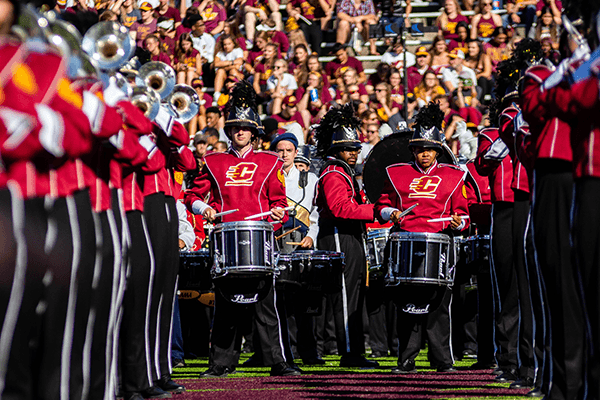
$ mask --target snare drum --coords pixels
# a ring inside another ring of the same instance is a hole
[[[272,224],[264,221],[240,221],[217,224],[212,234],[211,244],[214,261],[211,273],[214,279],[219,279],[224,277],[261,276],[276,274],[277,269],[274,259],[273,246],[274,241]]]
[[[377,279],[381,278],[385,275],[384,270],[384,250],[390,234],[390,228],[383,228],[371,230],[367,233],[367,248],[369,263],[369,279]]]
[[[211,263],[212,260],[208,249],[203,249],[198,251],[180,252],[179,280],[178,285],[178,290],[195,290],[204,293],[211,291],[212,285],[212,280],[210,275]]]
[[[276,277],[276,283],[279,285],[291,285],[295,287],[301,287],[302,283],[301,275],[303,271],[303,263],[297,262],[297,258],[294,258],[293,254],[276,254],[278,273]]]
[[[396,286],[400,284],[449,285],[453,284],[453,266],[450,266],[451,254],[454,250],[453,240],[448,235],[436,233],[396,232],[391,234],[390,241],[390,259],[388,273],[385,278],[386,286]]]
[[[292,253],[293,260],[292,262],[297,264],[302,273],[302,285],[305,290],[312,291],[320,291],[330,293],[342,290],[342,276],[345,265],[344,253],[321,250],[299,250]]]
[[[463,252],[465,259],[465,264],[470,264],[476,262],[488,261],[490,254],[490,235],[478,235],[476,236],[471,236],[463,239],[462,244],[463,248]]]

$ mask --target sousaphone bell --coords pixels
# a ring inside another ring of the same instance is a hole
[[[135,86],[132,91],[131,102],[133,104],[140,109],[149,120],[153,121],[156,117],[159,111],[160,107],[160,98],[156,92],[152,89],[148,87],[142,86]]]
[[[172,94],[167,99],[168,107],[173,111],[172,115],[181,123],[187,123],[198,113],[200,100],[198,95],[195,90],[191,86],[183,84],[179,84],[174,87]]]
[[[145,85],[151,88],[156,92],[160,99],[167,99],[175,87],[176,79],[175,73],[172,67],[162,62],[148,62],[140,67],[138,76],[144,81]]]
[[[134,54],[136,48],[135,43],[129,34],[129,29],[113,21],[103,21],[96,24],[89,29],[83,38],[81,47],[84,52],[87,53],[100,69],[109,71],[117,69],[127,62]]]

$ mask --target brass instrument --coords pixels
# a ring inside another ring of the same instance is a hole
[[[179,84],[174,87],[172,94],[168,97],[166,101],[173,113],[171,114],[176,117],[177,121],[181,123],[187,123],[198,113],[200,100],[198,95],[195,90],[190,85]]]
[[[129,30],[125,27],[114,21],[103,21],[92,26],[84,36],[81,45],[82,50],[87,53],[100,69],[111,71],[116,70],[129,61],[135,52],[136,47],[135,43],[129,34]]]
[[[174,70],[168,65],[162,62],[149,62],[140,67],[138,76],[144,81],[145,85],[153,89],[163,101],[167,99],[172,92],[175,86],[176,78]]]
[[[146,117],[150,120],[154,120],[159,112],[160,106],[160,98],[156,92],[152,89],[148,87],[140,86],[135,86],[132,90],[131,102],[143,112]]]

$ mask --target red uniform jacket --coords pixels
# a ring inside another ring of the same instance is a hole
[[[559,118],[552,112],[550,107],[547,103],[548,98],[544,92],[540,90],[542,84],[552,73],[549,68],[543,65],[528,68],[523,81],[523,87],[521,99],[523,116],[529,124],[535,159],[541,159],[545,158],[565,160],[571,162],[573,158],[570,139],[571,133],[571,128],[567,122]]]
[[[529,181],[527,172],[517,156],[517,147],[515,126],[514,121],[519,111],[516,107],[507,107],[500,116],[500,124],[498,133],[509,149],[509,154],[513,164],[513,178],[511,184],[511,188],[529,193]]]
[[[511,184],[513,176],[513,170],[511,157],[506,156],[501,162],[485,157],[488,151],[493,142],[499,138],[498,128],[486,128],[481,131],[478,136],[478,154],[474,162],[475,168],[480,175],[484,176],[488,176],[489,180],[491,203],[499,201],[510,202],[514,202],[514,194],[511,188]]]
[[[322,171],[317,186],[317,192],[315,198],[315,202],[318,208],[320,221],[324,219],[333,219],[356,220],[364,222],[372,222],[374,219],[373,208],[373,204],[363,204],[360,192],[356,190],[353,184],[353,178],[339,165],[330,165]]]
[[[571,128],[571,147],[573,155],[574,178],[589,176],[594,177],[600,177],[600,104],[599,100],[598,76],[592,76],[586,80],[577,83],[568,88],[564,83],[541,93],[541,99],[548,108],[548,112],[569,123]]]
[[[285,189],[285,181],[282,168],[283,164],[276,154],[271,152],[256,152],[251,149],[242,154],[233,149],[224,153],[210,153],[205,156],[205,164],[199,176],[195,179],[192,187],[187,190],[184,197],[186,205],[190,211],[196,201],[204,202],[208,195],[207,204],[218,212],[239,209],[239,211],[222,217],[222,222],[238,221],[242,220],[247,216],[267,212],[276,207],[283,208],[287,207],[287,199]],[[287,221],[287,213],[283,222]]]
[[[468,215],[468,195],[465,183],[466,172],[458,167],[448,164],[441,164],[436,161],[425,172],[415,162],[394,164],[386,168],[387,175],[381,195],[375,206],[376,217],[383,221],[382,212],[386,208],[393,208],[402,211],[418,203],[418,207],[400,220],[400,227],[406,231],[415,232],[440,232],[450,227],[450,222],[426,222],[430,219],[449,217],[455,213],[459,215]],[[464,218],[466,228],[469,224],[469,220]]]

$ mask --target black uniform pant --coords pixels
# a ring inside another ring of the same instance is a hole
[[[331,234],[321,229],[318,240],[318,249],[343,252],[345,256],[345,267],[343,273],[342,290],[334,293],[327,293],[326,298],[332,303],[338,352],[341,355],[358,356],[365,353],[363,324],[362,317],[366,288],[365,284],[366,264],[363,241],[360,235],[339,232]]]
[[[98,213],[95,217],[99,223],[102,240],[100,250],[101,254],[99,258],[101,262],[99,271],[95,271],[93,285],[92,309],[94,313],[89,317],[93,320],[93,340],[91,344],[91,374],[89,395],[89,399],[104,399],[105,393],[111,393],[111,371],[113,360],[113,348],[114,332],[117,315],[116,305],[121,271],[121,244],[117,226],[112,209]]]
[[[158,349],[160,370],[160,376],[164,376],[171,373],[172,364],[171,361],[171,335],[173,320],[173,309],[176,293],[176,287],[179,263],[178,229],[179,223],[175,200],[172,196],[165,196],[165,203],[167,207],[167,233],[163,246],[166,253],[165,264],[162,269],[162,277],[157,276],[154,287],[153,296],[160,296],[160,319],[158,327],[159,345]],[[161,271],[160,267],[157,271]]]
[[[231,303],[221,294],[219,290],[215,290],[215,301],[213,323],[211,338],[210,361],[211,365],[218,365],[231,368],[235,368],[239,360],[243,335],[249,334],[252,323],[259,339],[264,364],[270,366],[284,361],[280,317],[275,306],[278,294],[273,281],[273,286],[263,300],[253,304],[245,305]]]
[[[535,247],[537,264],[540,275],[538,286],[545,296],[546,311],[544,345],[541,372],[536,380],[536,384],[552,399],[565,399],[578,398],[583,384],[583,376],[585,324],[573,262],[569,234],[573,187],[572,168],[571,163],[554,160],[550,161],[539,160],[534,171],[534,194],[532,208],[532,229]],[[548,392],[552,380],[552,392]],[[536,340],[540,340],[540,336],[536,334]]]
[[[441,304],[434,310],[426,314],[412,314],[405,312],[398,308],[397,329],[398,333],[399,351],[398,365],[402,365],[406,360],[414,360],[420,352],[422,342],[425,334],[429,343],[428,359],[432,367],[440,367],[446,365],[452,365],[454,361],[452,352],[450,328],[450,310],[452,298],[452,293],[449,289],[444,292]]]
[[[391,291],[385,290],[385,283],[383,277],[369,281],[369,286],[366,293],[366,305],[369,322],[369,344],[373,352],[384,354],[390,352],[392,356],[397,356],[398,352],[396,325],[396,306],[390,295]]]
[[[150,332],[151,297],[155,266],[151,243],[144,217],[141,211],[134,210],[126,212],[126,216],[130,239],[127,264],[127,282],[123,300],[122,311],[123,311],[119,337],[121,381],[122,390],[126,393],[139,392],[146,389],[152,385],[153,376],[152,367],[153,357],[151,353]]]
[[[150,321],[150,341],[152,352],[152,362],[153,380],[160,378],[161,372],[159,351],[160,343],[160,334],[161,324],[166,324],[170,326],[171,316],[168,321],[162,320],[163,316],[161,312],[164,286],[170,284],[168,277],[169,257],[171,250],[169,247],[172,242],[169,237],[170,235],[170,228],[165,205],[165,196],[163,192],[159,192],[144,197],[144,215],[147,226],[155,262],[155,268],[152,282]]]
[[[579,282],[580,286],[576,285],[575,292],[579,286],[583,288],[583,308],[589,328],[589,347],[585,349],[584,358],[587,369],[588,399],[600,399],[600,358],[598,354],[600,347],[600,291],[598,290],[600,281],[600,232],[598,228],[600,221],[600,210],[598,206],[598,199],[600,195],[600,178],[589,178],[579,178],[575,180],[575,192],[572,229],[572,242],[574,247],[576,267],[577,265],[575,283]],[[574,343],[579,340],[580,334],[576,331],[572,331],[567,338],[567,344],[565,348],[564,369],[553,372],[553,381],[562,382],[557,386],[566,388],[564,394],[581,395],[580,380],[576,372],[579,367],[581,356],[577,355],[565,354],[569,350],[575,350],[580,351],[581,347]],[[570,309],[563,303],[564,317],[569,323],[573,323],[573,315],[566,314],[578,312],[577,296],[573,295],[570,300]],[[555,344],[553,339],[552,344],[552,352],[564,350],[558,347],[555,351]],[[561,287],[566,300],[566,293],[571,289],[567,287]],[[554,308],[551,308],[551,318],[553,324],[555,319]],[[549,397],[554,398],[554,384]],[[569,271],[559,271],[564,275],[570,276]],[[566,331],[570,326],[562,326]],[[560,376],[561,371],[564,375]]]
[[[517,355],[519,316],[517,283],[513,263],[513,203],[507,202],[495,202],[492,207],[491,246],[492,260],[492,273],[495,296],[495,328],[496,360],[499,367],[506,370],[517,368]]]
[[[529,194],[521,191],[515,191],[515,196],[513,216],[513,250],[515,270],[518,288],[519,306],[519,374],[522,379],[535,377],[535,372],[536,362],[534,354],[534,327],[536,319],[533,313],[532,302],[532,293],[530,289],[530,275],[527,268],[534,263],[531,237],[527,240],[528,225],[530,208]],[[543,317],[539,314],[538,318],[540,322]],[[533,268],[531,272],[536,272]]]

